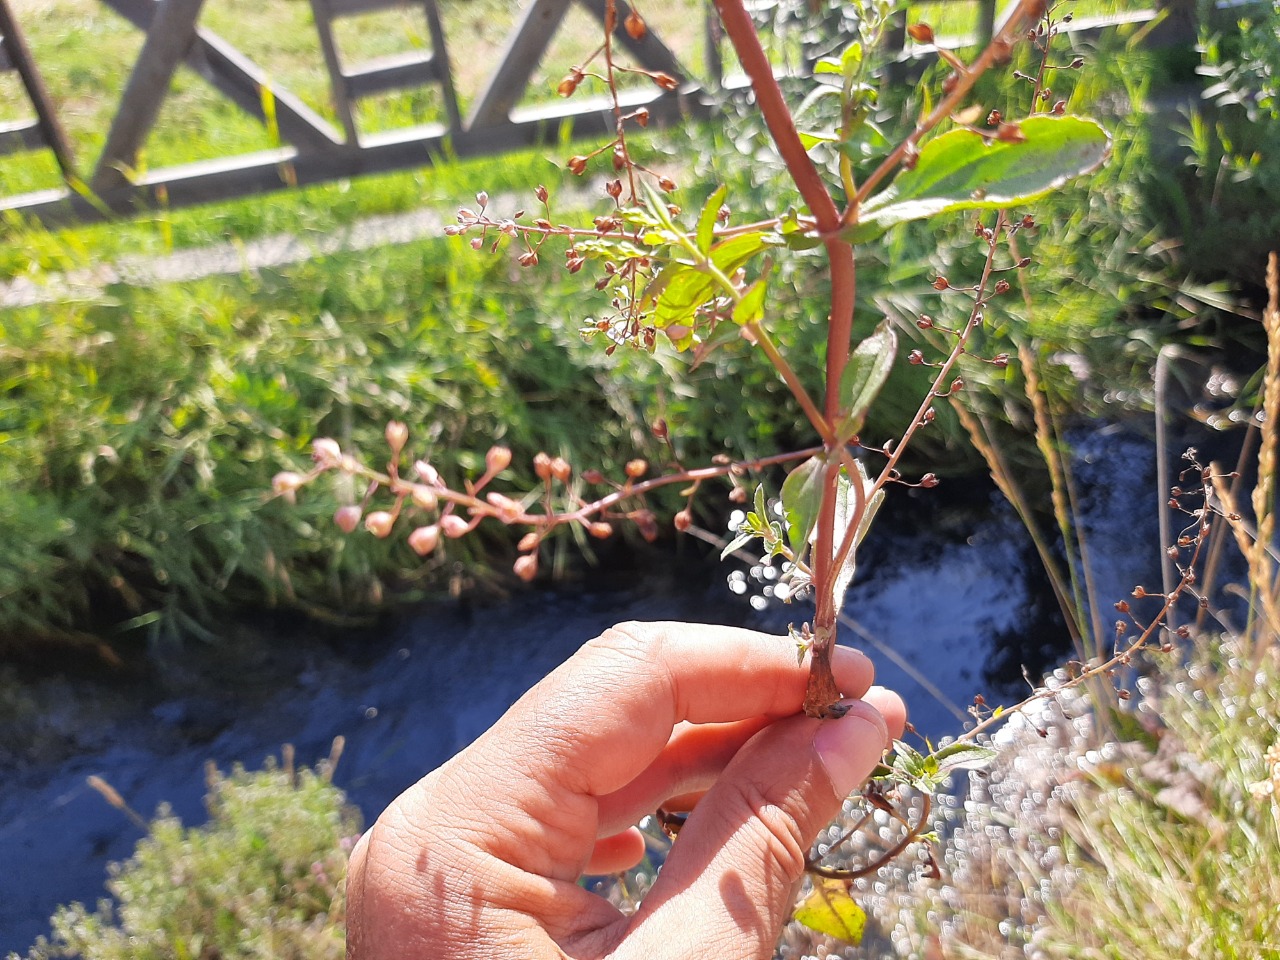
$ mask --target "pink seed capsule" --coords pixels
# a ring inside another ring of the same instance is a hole
[[[365,519],[365,528],[377,538],[386,538],[391,533],[394,523],[394,517],[387,511],[377,511],[368,515]]]
[[[408,542],[411,548],[420,556],[425,556],[431,553],[439,543],[440,531],[437,525],[417,527],[408,537]]]
[[[440,519],[439,526],[446,537],[455,539],[464,535],[468,532],[469,526],[468,522],[463,518],[455,514],[449,514]]]
[[[336,510],[333,518],[335,525],[345,533],[350,534],[355,530],[360,521],[362,514],[360,507],[352,505],[347,505]]]

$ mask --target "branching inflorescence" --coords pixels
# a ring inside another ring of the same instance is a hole
[[[481,477],[451,488],[425,458],[413,459],[413,478],[400,474],[409,435],[404,423],[387,425],[387,469],[373,470],[329,439],[315,441],[313,470],[277,476],[276,493],[287,496],[325,472],[342,471],[367,483],[363,501],[338,508],[334,522],[350,533],[362,522],[373,535],[386,538],[407,517],[409,546],[425,557],[487,520],[524,528],[514,572],[527,581],[537,576],[539,547],[557,528],[578,524],[595,537],[608,537],[617,522],[633,522],[646,537],[657,536],[657,520],[643,498],[659,485],[683,484],[688,502],[673,518],[678,531],[691,526],[691,501],[705,480],[729,478],[736,502],[754,501],[730,550],[755,539],[788,562],[789,594],[811,593],[815,615],[795,633],[812,662],[804,710],[815,718],[838,715],[841,696],[829,667],[837,620],[859,546],[891,484],[935,487],[936,474],[905,480],[898,468],[914,437],[934,423],[938,400],[958,401],[966,388],[964,364],[1009,365],[1008,353],[985,354],[981,330],[994,301],[1013,290],[1006,276],[1029,265],[1015,239],[1036,221],[1012,210],[1103,163],[1110,137],[1092,120],[1070,116],[1045,81],[1056,69],[1078,69],[1083,62],[1051,63],[1050,45],[1062,20],[1043,0],[1020,0],[990,44],[970,64],[946,49],[936,53],[951,69],[938,100],[899,142],[891,145],[870,119],[876,99],[874,43],[891,11],[886,3],[862,3],[863,27],[839,55],[818,61],[811,101],[830,99],[840,107],[829,130],[800,131],[743,0],[716,0],[716,12],[753,89],[755,103],[796,191],[798,203],[739,225],[734,220],[725,186],[711,191],[690,219],[674,201],[675,181],[638,160],[628,132],[648,125],[648,111],[625,109],[618,92],[619,75],[636,72],[666,91],[680,86],[670,75],[626,67],[614,57],[615,30],[642,38],[647,26],[634,10],[620,22],[613,2],[606,3],[605,36],[595,51],[560,80],[558,94],[571,97],[586,83],[602,84],[613,97],[614,137],[566,160],[568,172],[579,177],[603,163],[605,210],[588,223],[557,222],[546,187],[535,188],[536,212],[498,215],[483,191],[446,231],[483,252],[510,244],[521,267],[536,267],[548,243],[563,243],[566,271],[576,275],[591,265],[608,310],[581,322],[584,336],[603,339],[608,354],[623,346],[649,351],[672,348],[701,363],[714,351],[744,344],[767,358],[808,420],[817,442],[810,448],[689,468],[676,458],[666,422],[654,423],[653,434],[672,451],[669,468],[651,477],[649,463],[633,459],[615,482],[539,452],[531,466],[540,483],[532,491],[500,492],[494,486],[512,458],[503,446],[489,450]],[[944,214],[974,216],[974,238],[986,255],[976,280],[965,285],[939,275],[932,284],[939,295],[963,302],[964,321],[950,326],[922,313],[915,322],[926,346],[908,351],[906,362],[929,372],[921,404],[893,441],[872,444],[859,437],[867,413],[895,363],[899,337],[887,320],[855,344],[856,248],[904,222]],[[866,867],[844,868],[811,862],[813,874],[843,883],[877,868],[918,837],[928,819],[928,796],[950,770],[981,758],[972,741],[998,717],[979,702],[974,709],[975,726],[956,741],[926,755],[899,743],[893,765],[863,795],[870,808],[889,810],[904,829],[903,839]],[[769,293],[777,260],[797,252],[822,250],[831,291],[823,384],[805,383],[774,340]],[[1126,603],[1112,656],[1081,664],[1076,682],[1111,673],[1160,635],[1165,614],[1190,587],[1208,519],[1202,505],[1176,549],[1190,552],[1180,582],[1151,621],[1139,621]],[[1032,84],[1032,109],[1020,120],[968,100],[981,74],[1011,62],[1017,42],[1029,40],[1040,60],[1034,74],[1013,73]],[[781,464],[790,467],[781,489],[781,517],[770,512],[762,484],[750,495],[742,477]],[[893,792],[902,785],[922,791],[926,805],[914,818],[898,812]],[[917,42],[933,43],[932,30],[914,23],[908,31]],[[393,498],[390,507],[369,511],[380,490]],[[1023,705],[1052,693],[1037,690]]]

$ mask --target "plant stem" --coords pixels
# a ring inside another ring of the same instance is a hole
[[[761,348],[791,391],[825,444],[829,445],[833,440],[833,435],[826,420],[810,396],[794,370],[779,351],[765,329],[757,322],[752,322],[745,325],[744,329],[752,340]]]

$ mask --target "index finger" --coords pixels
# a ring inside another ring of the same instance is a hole
[[[571,793],[598,797],[625,786],[660,754],[678,722],[711,723],[738,721],[756,717],[779,718],[799,712],[809,672],[808,658],[798,660],[794,643],[785,638],[736,628],[667,622],[623,624],[604,632],[534,687],[474,746],[478,757],[544,784],[552,781]],[[873,667],[859,651],[837,646],[832,659],[834,676],[845,697],[861,697],[873,682]]]

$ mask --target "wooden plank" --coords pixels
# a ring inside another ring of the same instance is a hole
[[[440,81],[441,72],[434,57],[416,51],[402,55],[382,58],[364,63],[345,73],[346,85],[349,96],[354,99],[371,96],[383,92],[435,84]]]
[[[2,45],[13,68],[18,74],[36,112],[37,120],[45,145],[51,149],[65,177],[75,175],[74,157],[69,143],[57,119],[52,102],[28,47],[6,0],[0,0],[0,34]]]
[[[410,5],[406,0],[330,0],[329,8],[331,17],[354,16],[380,12],[393,9],[403,9]]]
[[[331,126],[288,90],[274,85],[264,71],[212,31],[197,27],[195,42],[187,53],[186,63],[241,109],[265,123],[261,91],[268,90],[274,101],[276,122],[282,138],[302,149],[326,149],[342,142]],[[149,30],[160,0],[101,0],[144,32]]]
[[[344,128],[346,143],[354,147],[359,145],[359,133],[355,123],[347,80],[336,45],[333,26],[332,0],[310,0],[323,56],[330,79],[330,87],[332,103]]]
[[[9,154],[22,151],[41,149],[47,146],[38,119],[25,120],[0,123],[0,154]]]
[[[491,76],[484,91],[478,99],[466,124],[467,129],[501,125],[507,121],[513,109],[523,96],[531,76],[568,9],[571,0],[533,0],[508,39],[507,44],[499,60],[499,66]]]
[[[426,167],[446,158],[491,155],[527,145],[558,142],[565,123],[571,124],[575,135],[597,137],[613,130],[612,105],[605,97],[581,102],[557,102],[518,112],[516,119],[506,125],[455,134],[439,124],[368,136],[361,150],[336,149],[322,153],[301,153],[293,148],[148,172],[138,181],[98,195],[107,213],[69,191],[48,191],[0,200],[0,210],[9,210],[52,226],[72,222],[99,222],[112,214],[132,216],[151,208],[173,209],[368,174]],[[647,105],[653,125],[680,122],[692,116],[709,116],[713,108],[710,100],[664,93],[628,95],[625,105],[629,109]]]
[[[91,188],[98,193],[120,186],[132,179],[126,172],[136,166],[138,153],[155,122],[168,91],[173,74],[195,40],[195,25],[205,0],[161,0],[112,121],[105,145],[90,182]]]
[[[433,58],[437,62],[440,73],[441,90],[450,129],[456,133],[462,130],[462,121],[452,77],[452,71],[443,30],[437,5],[435,0],[422,0],[423,6],[432,40],[433,48]]]

